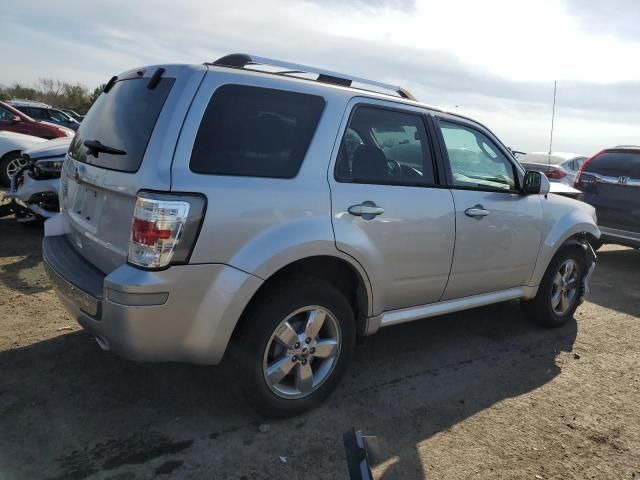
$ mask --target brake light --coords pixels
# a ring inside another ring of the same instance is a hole
[[[550,169],[546,174],[547,177],[551,179],[560,179],[564,178],[567,174],[563,170],[559,169]]]
[[[580,179],[581,175],[586,168],[589,163],[590,162],[594,159],[606,152],[608,151],[606,149],[597,153],[591,157],[586,160],[579,169],[576,175],[574,183],[574,187],[578,188],[577,187],[577,186],[581,181]]]
[[[163,230],[158,229],[154,223],[150,221],[134,218],[132,228],[132,238],[134,242],[141,244],[150,246],[155,245],[157,241],[170,239],[171,231],[167,229]]]
[[[128,251],[128,261],[133,264],[148,268],[161,268],[169,265],[182,236],[189,211],[190,203],[185,201],[163,200],[149,198],[139,195],[137,198],[133,216],[131,233]]]

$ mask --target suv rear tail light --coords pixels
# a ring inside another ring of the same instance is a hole
[[[546,176],[551,179],[560,179],[564,178],[567,174],[563,170],[554,168],[549,170],[546,172]]]
[[[163,194],[152,192],[139,192],[133,214],[131,233],[128,248],[128,262],[133,265],[149,269],[158,269],[167,267],[171,264],[187,262],[193,249],[204,214],[206,199],[200,195],[186,194]]]
[[[579,169],[576,175],[574,182],[574,187],[579,188],[580,183],[595,183],[595,178],[590,175],[582,175],[585,170],[587,166],[591,161],[607,151],[606,149],[597,153],[591,157],[586,160]]]

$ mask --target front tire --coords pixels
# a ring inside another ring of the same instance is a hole
[[[523,302],[524,311],[528,318],[542,326],[549,328],[553,328],[561,326],[568,322],[573,316],[579,304],[583,278],[586,272],[586,265],[584,254],[576,247],[565,247],[556,254],[546,271],[535,298],[531,300]]]
[[[14,152],[4,156],[0,161],[0,185],[5,187],[9,187],[11,183],[11,177],[23,166],[27,163],[21,156],[20,152]]]
[[[242,370],[240,380],[246,398],[252,406],[267,416],[282,417],[290,416],[317,407],[338,384],[352,357],[355,345],[355,324],[353,311],[346,298],[330,283],[313,277],[296,276],[281,280],[266,289],[251,306],[243,318],[234,350],[236,359]]]
[[[602,241],[598,239],[593,238],[589,240],[589,242],[594,251],[598,251],[603,245],[603,243]]]

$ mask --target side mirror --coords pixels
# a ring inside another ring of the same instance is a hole
[[[14,115],[12,119],[13,124],[14,123],[17,123],[22,121],[21,117],[17,115]]]
[[[528,170],[524,176],[523,188],[523,192],[528,195],[545,195],[549,193],[550,189],[550,184],[548,179],[544,173],[538,171]]]

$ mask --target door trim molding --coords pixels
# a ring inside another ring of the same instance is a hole
[[[538,286],[522,286],[499,291],[475,295],[472,296],[401,309],[384,312],[378,316],[370,317],[367,322],[366,336],[374,333],[379,329],[383,327],[446,314],[506,301],[518,299],[531,299],[537,294]]]

